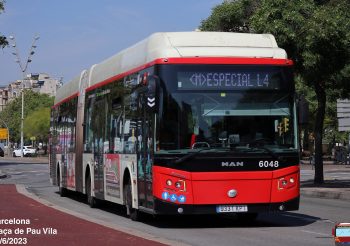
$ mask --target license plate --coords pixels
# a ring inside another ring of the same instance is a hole
[[[221,213],[238,212],[248,212],[248,208],[247,205],[220,205],[216,207],[216,211],[217,213]]]

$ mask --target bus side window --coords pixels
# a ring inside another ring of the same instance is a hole
[[[132,93],[124,97],[125,111],[123,138],[124,140],[124,153],[132,154],[136,154],[137,136],[137,124],[138,120],[137,103],[137,95],[136,93]]]
[[[93,107],[93,111],[91,117],[91,128],[93,132],[94,145],[93,152],[96,153],[102,154],[104,153],[108,153],[109,149],[109,143],[107,143],[106,138],[106,115],[108,110],[108,106],[106,102],[106,96],[102,96],[98,98],[94,101]]]
[[[92,152],[93,144],[92,131],[91,127],[92,115],[92,107],[94,100],[94,98],[90,98],[86,104],[88,106],[86,107],[87,109],[85,113],[85,117],[86,117],[85,121],[84,130],[84,152],[86,153],[90,153]]]
[[[110,138],[109,143],[110,141],[110,153],[122,153],[123,149],[122,133],[124,132],[122,131],[123,125],[123,119],[122,114],[123,114],[121,102],[122,102],[121,97],[116,98],[112,99],[112,109],[110,115],[110,126],[109,130],[110,134],[109,133]]]

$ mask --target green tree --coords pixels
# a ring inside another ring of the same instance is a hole
[[[5,109],[0,113],[0,118],[5,121],[9,128],[10,132],[10,142],[20,142],[21,118],[21,108],[22,104],[21,97],[17,97],[6,105]],[[24,90],[24,119],[32,113],[38,109],[43,108],[50,108],[53,104],[53,98],[48,95],[44,94],[40,94],[36,92],[29,90]],[[26,132],[23,134],[26,135]]]
[[[27,116],[24,121],[24,129],[25,137],[28,139],[35,137],[36,140],[42,142],[47,143],[48,139],[48,134],[50,126],[50,107],[44,107],[34,111]]]
[[[350,57],[350,11],[349,13],[350,3],[346,0],[331,0],[333,1],[321,0],[316,1],[310,0],[297,0],[293,1],[285,0],[264,0],[260,1],[254,1],[257,5],[250,14],[249,20],[243,23],[248,23],[249,26],[245,29],[251,32],[266,33],[270,33],[275,36],[278,44],[287,51],[288,54],[295,62],[296,71],[300,76],[305,85],[313,88],[317,102],[314,125],[315,141],[315,183],[323,183],[322,138],[323,138],[325,117],[327,105],[327,92],[333,91],[332,100],[336,94],[342,97],[349,97],[350,87]],[[218,31],[231,31],[227,29],[218,28],[233,24],[228,21],[235,18],[216,14],[215,10],[221,8],[217,7],[213,9],[213,14],[206,20],[202,21],[201,29],[211,31],[216,27]],[[241,6],[248,0],[238,0],[233,2],[226,2],[220,5],[228,5],[236,6]],[[230,13],[240,17],[240,12],[238,11]],[[214,23],[221,23],[219,26]],[[335,91],[334,92],[334,88],[339,88]],[[244,17],[248,18],[249,14]],[[214,22],[211,24],[206,22]]]
[[[0,47],[3,48],[7,46],[8,44],[8,42],[5,36],[2,36],[0,32]],[[0,15],[4,10],[4,5],[5,1],[4,0],[0,0]]]
[[[200,29],[204,31],[212,31],[235,32],[250,32],[250,18],[256,9],[260,2],[260,0],[242,0],[240,1],[226,2],[226,1],[221,4],[214,7],[210,16],[206,19],[201,22]]]
[[[269,0],[265,0],[252,18],[252,27],[259,32],[269,32],[275,35],[277,40],[288,52],[296,62],[297,71],[303,78],[306,84],[314,89],[317,101],[317,105],[314,128],[315,140],[315,178],[314,182],[319,184],[324,182],[323,171],[322,146],[327,100],[327,96],[326,92],[335,88],[339,89],[341,95],[346,95],[350,92],[349,83],[350,37],[349,33],[350,27],[350,15],[348,10],[350,6],[349,2],[345,1],[333,1],[322,4],[317,4],[310,0],[303,0],[293,1],[281,0],[277,1]]]

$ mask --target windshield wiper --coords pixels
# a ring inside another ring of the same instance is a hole
[[[173,161],[174,164],[178,164],[190,159],[196,156],[201,152],[204,150],[208,150],[208,148],[204,148],[206,149],[201,149],[198,151],[190,153],[185,155],[180,158],[177,159]]]
[[[268,148],[263,146],[255,146],[254,148],[256,149],[263,150],[271,156],[271,157],[280,161],[283,161],[283,158],[281,156],[277,155],[275,155],[277,154]]]

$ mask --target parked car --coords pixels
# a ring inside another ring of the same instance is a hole
[[[23,146],[23,156],[27,156],[25,157],[31,156],[35,156],[37,151],[36,150],[36,149],[31,146]],[[20,157],[21,155],[21,150],[20,148],[13,150],[13,157]]]

